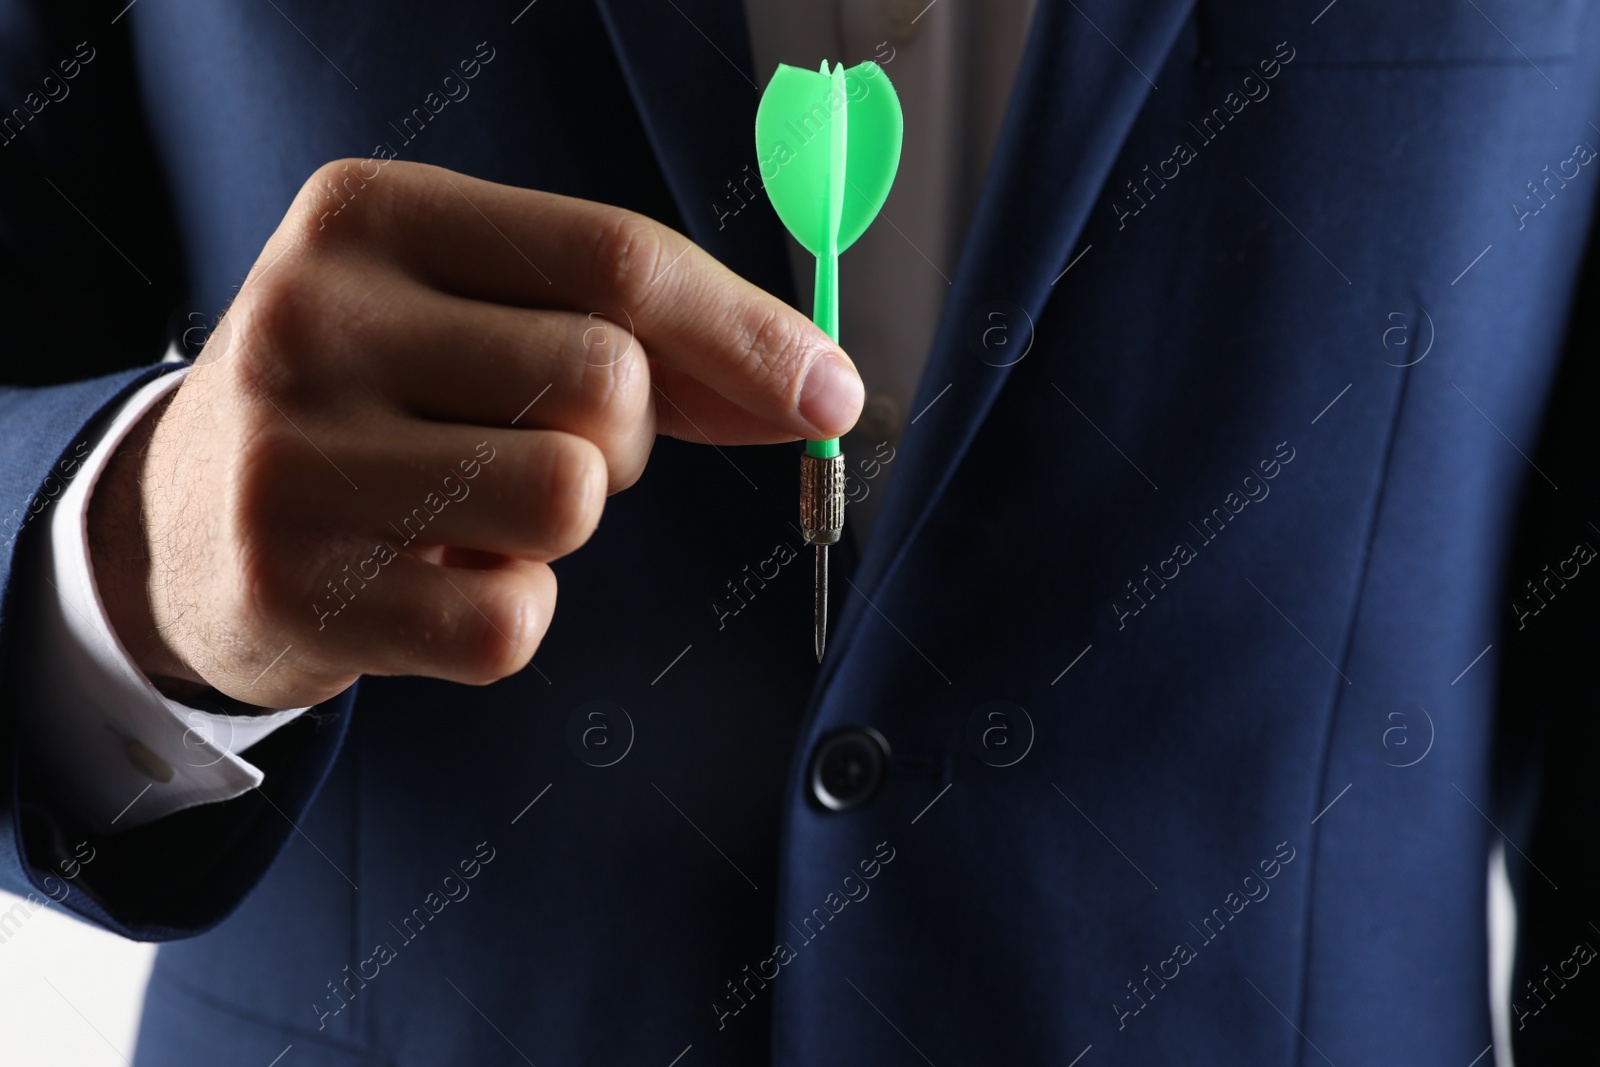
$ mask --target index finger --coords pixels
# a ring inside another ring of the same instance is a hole
[[[414,199],[395,214],[394,237],[401,260],[420,280],[459,295],[514,305],[589,310],[608,303],[625,309],[634,331],[652,355],[700,381],[761,420],[796,437],[824,439],[842,435],[856,422],[864,399],[864,386],[845,352],[800,312],[733,273],[683,235],[642,215],[593,202],[478,180],[434,167],[412,164],[414,188],[392,194]]]

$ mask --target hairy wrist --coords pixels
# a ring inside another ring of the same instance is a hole
[[[152,485],[147,476],[150,441],[175,392],[168,394],[137,422],[120,444],[93,488],[88,505],[88,546],[93,577],[112,629],[138,668],[160,691],[177,700],[196,695],[210,688],[163,636],[153,619],[151,582],[152,568],[146,495]]]

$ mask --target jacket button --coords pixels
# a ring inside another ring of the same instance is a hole
[[[878,731],[870,728],[852,728],[833,733],[821,741],[811,762],[810,785],[816,800],[831,811],[847,811],[865,804],[880,788],[888,770],[889,752],[887,741]]]

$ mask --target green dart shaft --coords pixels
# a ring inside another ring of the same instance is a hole
[[[839,288],[838,261],[849,143],[849,107],[840,107],[827,126],[829,144],[825,190],[825,200],[819,246],[816,253],[813,322],[839,343]],[[849,100],[843,64],[835,65],[830,72],[825,60],[821,72],[829,77],[833,93],[842,101]],[[837,438],[820,441],[807,441],[806,454],[816,458],[830,458],[841,454]]]
[[[816,255],[816,267],[813,321],[837,343],[839,339],[838,314],[838,255],[836,250]],[[815,458],[830,458],[842,454],[838,437],[824,440],[806,440],[805,455]]]

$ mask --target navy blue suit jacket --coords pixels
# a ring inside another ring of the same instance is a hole
[[[530,670],[482,690],[418,679],[370,679],[249,751],[268,773],[265,791],[97,841],[64,906],[128,937],[162,940],[137,1053],[140,1064],[295,1063],[1069,1064],[1470,1063],[1490,1044],[1484,868],[1499,825],[1529,901],[1518,1017],[1530,1050],[1567,1032],[1584,978],[1548,982],[1578,966],[1592,830],[1582,727],[1568,721],[1585,594],[1575,543],[1596,543],[1590,424],[1592,333],[1578,296],[1600,174],[1600,17],[1583,1],[1042,0],[984,191],[870,543],[836,561],[837,619],[825,664],[811,661],[808,567],[775,562],[796,549],[794,447],[713,450],[663,439],[640,485],[612,500],[593,542],[559,565],[561,608]],[[157,373],[163,338],[222,308],[308,173],[330,158],[384,154],[644,211],[680,229],[751,281],[792,299],[780,225],[763,201],[730,211],[750,170],[756,92],[739,0],[208,4],[187,0],[59,6],[0,4],[3,106],[25,107],[0,146],[7,389],[0,396],[0,514],[25,513],[53,469],[133,387]],[[7,695],[0,767],[0,874],[7,889],[43,893],[84,835],[31,776]],[[804,773],[821,736],[850,725],[878,729],[894,753],[885,787],[861,809],[831,813],[811,801]],[[0,655],[14,659],[35,524],[6,546]],[[82,41],[93,54],[62,95],[44,82]]]

